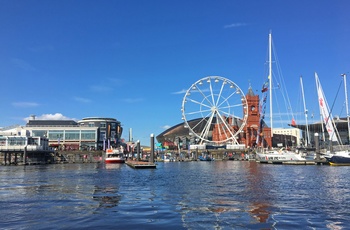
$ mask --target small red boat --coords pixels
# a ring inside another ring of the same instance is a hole
[[[106,153],[105,163],[125,163],[125,160],[123,152],[118,151],[120,150],[114,149],[108,149],[107,148]]]

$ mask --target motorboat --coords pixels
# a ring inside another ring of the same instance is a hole
[[[199,160],[202,161],[212,161],[215,159],[213,158],[207,154],[203,154],[203,155],[198,157]]]
[[[172,158],[171,154],[165,154],[163,160],[165,162],[170,162],[174,161],[173,156]]]
[[[110,148],[112,149],[107,149],[106,152],[105,163],[125,163],[124,153],[118,150],[119,149],[114,149]]]
[[[284,148],[278,149],[280,150],[273,149],[260,152],[257,152],[256,157],[257,155],[257,160],[261,162],[262,161],[284,162],[289,161],[304,161],[308,160],[305,156],[305,155],[289,150],[288,150]]]

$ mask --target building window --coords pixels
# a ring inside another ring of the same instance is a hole
[[[6,144],[6,142],[7,138],[5,137],[0,137],[0,146],[5,146]]]
[[[100,133],[100,141],[104,141],[102,140],[106,139],[106,132],[102,131]]]
[[[115,141],[116,133],[115,131],[111,131],[111,138],[110,136],[111,141]]]
[[[64,131],[62,130],[49,130],[49,132],[48,136],[49,140],[58,140],[58,139],[62,140],[64,136]]]
[[[65,133],[65,140],[79,140],[80,138],[80,131],[78,130],[66,130]]]
[[[20,145],[25,145],[26,143],[26,137],[9,137],[8,140],[8,144],[9,146]]]
[[[47,131],[43,130],[32,130],[32,136],[37,137],[47,137]]]
[[[106,128],[106,122],[101,122],[100,125],[101,128]]]
[[[82,130],[81,133],[81,140],[95,140],[96,138],[96,133],[95,131],[87,130]]]

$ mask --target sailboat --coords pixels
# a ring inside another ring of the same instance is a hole
[[[339,151],[335,151],[333,154],[329,154],[325,156],[330,165],[335,166],[346,166],[344,165],[350,166],[350,154],[349,150],[343,150]]]
[[[305,142],[303,145],[299,146],[296,148],[298,152],[299,153],[303,155],[309,159],[315,159],[316,157],[316,148],[310,145],[310,136],[308,122],[308,111],[306,107],[306,103],[305,100],[303,83],[302,76],[300,76],[300,80],[301,90],[303,102],[304,111],[305,119],[306,132],[305,135]]]
[[[305,135],[305,143],[303,149],[306,150],[313,151],[316,149],[312,147],[311,146],[310,141],[310,137],[308,121],[308,111],[306,107],[305,97],[304,94],[304,90],[302,76],[300,76],[301,94],[302,92],[303,103],[305,119],[306,132]]]
[[[303,161],[307,160],[305,156],[298,153],[284,148],[281,148],[276,150],[276,149],[265,150],[263,149],[260,153],[259,150],[256,154],[256,157],[258,161],[262,163],[266,162],[271,161],[274,163],[284,162],[289,161]],[[273,124],[272,117],[273,119],[272,112],[272,35],[273,34],[269,33],[269,78],[268,76],[269,82],[269,86],[270,108],[270,121],[271,133],[271,137],[273,137]]]
[[[318,93],[321,115],[323,116],[323,120],[328,132],[330,141],[335,141],[341,144],[342,146],[341,139],[339,142],[337,135],[337,131],[336,127],[333,122],[333,119],[331,113],[329,113],[329,109],[324,96],[321,85],[320,85],[317,73],[315,73],[316,84]],[[336,151],[332,152],[328,152],[325,156],[326,160],[332,165],[336,166],[341,165],[350,165],[350,153],[348,149],[344,150]],[[347,95],[346,78],[346,74],[342,74],[342,75],[344,79],[344,83],[346,103],[347,120],[348,126],[348,132],[350,132],[349,125],[349,121],[348,102]],[[349,137],[350,139],[350,135],[349,133]]]

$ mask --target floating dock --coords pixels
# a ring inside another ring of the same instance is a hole
[[[156,164],[152,163],[153,162],[137,161],[131,161],[129,160],[125,162],[127,165],[133,168],[138,169],[139,169],[156,168]]]
[[[273,160],[269,160],[263,161],[265,160],[261,160],[259,161],[255,161],[259,163],[270,164],[276,164],[293,165],[330,165],[328,164],[330,163],[325,160],[316,160],[294,161],[289,161]]]

